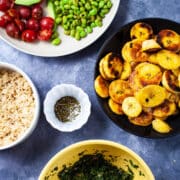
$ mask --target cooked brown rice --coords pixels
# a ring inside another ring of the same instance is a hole
[[[14,71],[9,70],[5,69],[0,69],[0,147],[3,146],[10,144],[15,141],[24,134],[25,131],[30,127],[32,119],[33,119],[35,107],[35,102],[32,89],[27,80],[20,74]]]

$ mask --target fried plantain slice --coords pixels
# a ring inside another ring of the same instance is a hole
[[[142,111],[142,107],[140,103],[139,103],[135,97],[128,97],[124,99],[122,103],[122,109],[125,114],[129,117],[135,117],[139,116]]]
[[[113,79],[108,78],[104,72],[103,65],[104,58],[102,58],[99,63],[99,71],[101,76],[106,80],[111,80]]]
[[[164,48],[171,51],[175,52],[179,52],[180,50],[180,38],[179,34],[172,30],[168,29],[164,29],[160,31],[157,36],[157,40],[160,45]]]
[[[158,65],[159,63],[157,59],[157,53],[154,53],[150,54],[150,55],[147,61],[151,63],[156,64]]]
[[[122,54],[122,56],[125,61],[132,62],[132,61],[137,62],[143,62],[148,60],[149,55],[146,53],[142,51],[142,41],[137,39],[134,39],[134,40],[127,42],[123,47],[121,52]]]
[[[126,81],[118,79],[119,80],[116,80],[112,81],[109,87],[109,94],[113,101],[115,101],[117,103],[122,104],[122,103],[125,98],[133,95],[133,91],[132,90],[129,86],[129,83]]]
[[[143,63],[138,64],[135,69],[136,72],[140,82],[141,82],[142,86],[145,86],[151,84],[159,85],[161,81],[162,77],[162,73],[160,67],[154,64],[152,64],[147,62],[143,62]]]
[[[129,79],[129,85],[131,88],[131,90],[132,88],[134,92],[138,91],[138,90],[143,88],[143,87],[142,83],[141,83],[136,71],[133,71],[130,76]]]
[[[131,39],[137,39],[144,40],[149,39],[151,38],[153,34],[153,30],[151,26],[148,24],[143,22],[139,22],[137,23],[131,28],[130,33]]]
[[[95,90],[98,95],[103,98],[107,98],[109,95],[109,84],[110,84],[107,80],[103,79],[101,75],[97,76],[97,77],[94,82],[94,84]]]
[[[180,66],[180,55],[174,53],[170,51],[164,49],[160,51],[157,54],[156,58],[160,66],[164,68],[165,69],[171,70],[174,69],[178,69]]]
[[[160,133],[170,133],[168,132],[172,131],[172,129],[169,124],[168,124],[162,120],[158,118],[155,118],[152,122],[152,126],[154,130]]]
[[[149,40],[144,40],[142,43],[142,51],[150,53],[155,52],[161,49],[162,49],[160,45],[157,43],[155,39],[147,39]]]
[[[153,115],[157,117],[161,117],[159,118],[166,117],[172,115],[176,112],[176,104],[174,102],[166,101],[164,103],[159,106],[155,107],[153,110]]]
[[[129,63],[130,62],[124,61],[123,66],[123,71],[122,71],[120,79],[124,80],[128,79],[130,75],[132,70],[131,69],[131,64]]]
[[[143,112],[137,117],[133,117],[135,118],[128,117],[129,121],[135,125],[142,126],[147,126],[151,124],[153,119],[153,115],[151,113]]]
[[[163,103],[166,97],[166,92],[165,88],[162,87],[158,85],[148,85],[138,91],[135,95],[135,96],[140,103],[145,107],[154,107],[159,105]]]
[[[123,67],[123,62],[118,54],[110,52],[110,53],[107,54],[103,59],[102,63],[102,67],[104,74],[107,78],[112,80],[115,79],[120,78]]]
[[[110,98],[108,102],[109,108],[110,106],[111,111],[118,115],[123,115],[124,113],[122,109],[122,105],[115,102]]]
[[[167,70],[165,71],[164,72],[162,78],[162,85],[169,91],[173,93],[175,93],[180,94],[180,88],[178,82],[178,77],[175,76],[172,72],[173,71]]]

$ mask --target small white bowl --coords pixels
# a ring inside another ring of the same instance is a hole
[[[46,117],[46,119],[50,124],[52,127],[60,131],[67,132],[71,132],[75,130],[80,129],[87,121],[89,117],[91,110],[91,104],[88,95],[80,88],[74,85],[70,84],[61,84],[54,87],[48,92],[44,101],[44,113]],[[79,101],[81,108],[80,114],[73,120],[72,121],[64,122],[60,121],[56,116],[54,111],[54,107],[57,101],[63,97],[66,97],[64,96],[69,96],[73,97]]]
[[[0,62],[0,69],[7,69],[17,72],[23,76],[27,81],[28,82],[32,89],[35,101],[35,107],[34,118],[32,120],[30,127],[28,128],[27,129],[23,135],[15,141],[7,145],[0,147],[0,150],[3,150],[13,147],[22,142],[31,135],[35,128],[37,124],[39,118],[40,110],[40,101],[38,92],[35,86],[27,74],[21,70],[21,69],[14,65],[8,63],[2,62]]]

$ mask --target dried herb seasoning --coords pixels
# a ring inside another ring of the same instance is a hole
[[[103,154],[101,153],[96,153],[98,154],[84,155],[77,161],[72,165],[68,166],[70,167],[64,166],[64,168],[58,174],[59,180],[133,180],[134,176],[132,172],[127,172],[125,171],[121,168],[119,168],[111,163],[110,161],[105,159]]]
[[[65,122],[75,120],[75,119],[80,113],[81,107],[79,102],[74,97],[68,96],[64,96],[66,97],[63,97],[56,102],[54,109],[55,113],[57,118],[63,122]]]

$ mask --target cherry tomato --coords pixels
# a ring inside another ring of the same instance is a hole
[[[4,16],[0,16],[0,27],[5,27],[6,25],[6,20],[2,17]]]
[[[27,29],[32,29],[30,30],[38,31],[39,29],[39,21],[35,19],[32,18],[28,20],[26,25],[27,27]]]
[[[22,36],[21,37],[23,41],[28,42],[32,42],[36,40],[37,39],[37,35],[35,31],[31,30],[26,30],[22,32]]]
[[[29,7],[24,6],[20,6],[18,10],[21,18],[28,19],[31,17],[31,8]]]
[[[10,22],[12,23],[7,24],[6,29],[6,33],[10,36],[15,38],[19,38],[20,34],[20,31],[14,22]]]
[[[41,6],[39,5],[37,5],[33,7],[32,10],[32,18],[39,20],[42,18],[43,14],[43,10]]]
[[[43,17],[40,22],[40,24],[41,30],[48,29],[48,30],[51,29],[52,30],[54,26],[54,19],[50,17]]]
[[[13,18],[7,14],[3,14],[0,18],[0,27],[6,27],[7,24],[13,21]]]
[[[38,33],[38,39],[41,40],[46,41],[50,40],[51,36],[52,36],[52,32],[54,32],[50,29],[43,29],[45,30],[40,30]]]
[[[12,0],[0,0],[0,11],[4,11],[4,12],[10,8],[12,6],[13,2]]]

